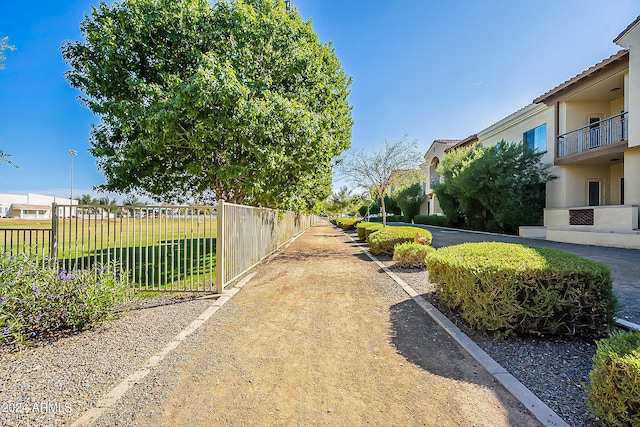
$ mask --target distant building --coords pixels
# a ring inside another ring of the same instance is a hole
[[[52,215],[52,207],[53,203],[69,206],[70,205],[78,205],[78,201],[65,198],[30,193],[25,195],[21,194],[14,194],[0,193],[0,217],[12,217],[24,219],[51,219]],[[59,215],[64,215],[64,210],[59,207]],[[75,216],[75,207],[72,210],[72,216]]]

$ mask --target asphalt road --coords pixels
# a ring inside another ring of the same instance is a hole
[[[537,239],[531,239],[514,236],[461,230],[417,224],[393,223],[388,225],[411,225],[429,230],[433,237],[433,246],[436,248],[470,242],[495,241],[515,243],[533,246],[557,249],[575,254],[608,265],[611,269],[614,285],[614,290],[622,306],[617,318],[640,325],[640,250],[564,243]]]

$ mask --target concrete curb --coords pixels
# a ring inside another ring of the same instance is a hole
[[[548,427],[570,427],[567,423],[511,374],[493,359],[445,316],[374,256],[364,247],[360,246],[361,250],[404,290],[410,297],[468,353],[475,359],[501,384],[533,414],[541,423]],[[357,242],[349,234],[343,233],[356,244]]]

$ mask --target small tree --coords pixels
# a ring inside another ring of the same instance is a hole
[[[381,149],[371,152],[363,150],[356,151],[347,159],[339,164],[339,173],[355,185],[368,190],[381,200],[381,210],[383,223],[386,227],[386,207],[384,197],[388,192],[392,184],[396,187],[402,183],[397,171],[412,170],[416,168],[420,160],[420,154],[417,149],[416,140],[408,142],[406,135],[401,139],[391,143],[384,139]],[[392,181],[395,173],[396,182]]]
[[[393,196],[403,213],[403,220],[406,222],[411,222],[415,216],[419,213],[420,207],[425,198],[423,190],[420,185],[420,184],[416,183],[411,185],[402,187],[394,191]]]
[[[327,200],[326,205],[326,209],[328,213],[337,214],[341,215],[342,214],[355,215],[358,207],[364,200],[364,196],[357,194],[354,195],[347,187],[341,187],[339,191],[332,194]]]

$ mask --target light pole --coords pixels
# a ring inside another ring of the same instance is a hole
[[[70,204],[73,205],[73,201],[72,203],[73,197],[73,157],[77,155],[77,151],[72,149],[71,149],[67,152],[70,156]]]

